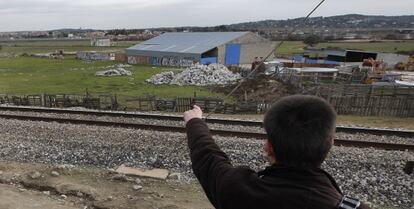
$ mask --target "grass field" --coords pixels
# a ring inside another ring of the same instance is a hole
[[[362,50],[371,51],[388,52],[395,53],[393,52],[404,51],[413,51],[414,49],[414,41],[409,41],[387,42],[359,42],[361,43],[353,42],[338,42],[322,43],[317,45],[317,47],[336,47],[349,49]]]
[[[114,64],[113,62],[94,62],[90,63],[77,60],[71,57],[61,60],[56,60],[37,58],[20,57],[16,58],[0,58],[0,93],[20,93],[27,94],[47,92],[54,93],[77,93],[84,92],[87,87],[92,92],[102,92],[122,94],[130,96],[140,96],[146,94],[154,94],[161,97],[169,97],[193,95],[194,92],[198,92],[198,95],[207,96],[217,96],[204,88],[198,87],[158,86],[146,84],[144,80],[154,74],[160,72],[166,68],[153,68],[149,66],[142,66],[136,65],[131,68],[135,75],[131,78],[124,77],[112,78],[98,78],[93,75],[98,69],[98,68]],[[18,54],[29,53],[43,53],[52,52],[59,50],[74,52],[81,50],[90,51],[121,51],[137,43],[133,41],[113,42],[114,46],[108,47],[91,47],[88,40],[50,40],[46,41],[14,41],[0,42],[2,46],[0,53],[13,53]],[[317,46],[322,47],[342,47],[351,49],[374,50],[389,52],[414,49],[414,41],[409,41],[405,42],[386,42],[364,43],[346,43],[342,42],[322,43]],[[283,54],[293,54],[302,52],[305,45],[299,41],[289,41],[283,44],[277,52]]]
[[[0,53],[13,53],[18,54],[27,53],[31,54],[32,53],[45,53],[54,52],[57,50],[63,50],[67,52],[86,51],[107,51],[122,52],[126,48],[138,43],[137,41],[131,41],[113,42],[113,46],[109,47],[94,47],[90,46],[90,41],[86,40],[76,40],[60,41],[62,40],[56,41],[51,40],[49,41],[14,41],[0,42],[1,47],[2,45],[2,50],[0,50]]]
[[[303,53],[303,48],[306,47],[306,43],[305,45],[302,41],[288,41],[283,44],[282,44],[280,48],[276,50],[276,53],[279,54],[288,54],[290,55],[299,53]]]
[[[160,85],[152,85],[145,82],[146,79],[165,70],[172,70],[169,68],[135,65],[130,70],[135,74],[131,77],[98,77],[94,76],[95,72],[105,67],[113,65],[118,63],[109,61],[103,62],[86,62],[75,59],[69,56],[62,60],[26,57],[10,58],[0,58],[0,93],[7,94],[63,93],[74,94],[85,93],[86,89],[92,93],[111,93],[120,95],[137,97],[147,95],[154,95],[166,98],[173,98],[177,96],[193,96],[195,92],[198,96],[219,96],[220,94],[213,93],[204,88],[198,87],[187,87]],[[91,47],[90,42],[86,40],[64,41],[52,41],[24,41],[0,42],[2,49],[0,53],[13,53],[17,54],[30,53],[44,53],[53,52],[57,50],[63,50],[69,52],[84,51],[121,51],[139,42],[129,41],[115,42],[113,47]]]
[[[200,96],[220,96],[220,94],[212,93],[208,89],[200,87],[187,87],[150,85],[145,82],[146,79],[155,74],[167,69],[167,68],[137,65],[133,66],[131,70],[135,74],[131,77],[113,77],[109,78],[95,77],[94,74],[100,68],[116,64],[115,62],[85,62],[77,60],[72,57],[67,57],[63,60],[58,60],[39,58],[19,57],[17,58],[0,58],[0,93],[23,94],[50,93],[84,93],[87,88],[90,92],[101,93],[115,93],[120,95],[133,96],[141,96],[151,94],[161,97],[172,98],[178,96],[192,96],[195,92]],[[60,50],[75,52],[80,50],[93,51],[121,51],[137,43],[132,41],[120,42],[114,42],[114,46],[110,47],[91,47],[89,40],[79,40],[57,41],[50,40],[48,41],[14,41],[0,42],[2,46],[0,53],[14,53],[18,54],[27,53],[45,53]],[[368,50],[389,52],[414,49],[414,41],[408,41],[404,42],[386,42],[364,43],[346,43],[342,42],[324,43],[319,44],[320,47],[342,47],[352,49]],[[301,53],[306,45],[299,41],[287,41],[278,51],[278,53],[287,54]]]
[[[414,51],[414,40],[409,41],[403,41],[395,42],[391,41],[385,42],[331,42],[321,43],[315,46],[318,47],[335,47],[347,49],[362,50],[371,51],[388,52],[392,53],[400,51]],[[307,46],[301,41],[286,41],[277,51],[277,53],[284,54],[290,54],[290,55],[299,53],[303,53],[303,48]]]
[[[50,40],[52,41],[23,41],[1,42],[2,48],[1,53],[14,53],[18,54],[27,53],[42,53],[53,52],[57,50],[62,50],[72,52],[81,50],[86,51],[121,51],[139,42],[133,41],[114,42],[112,47],[91,47],[89,41],[83,40],[56,41]],[[373,51],[388,52],[409,51],[414,50],[414,41],[402,41],[396,42],[392,41],[384,42],[327,42],[318,44],[317,47],[336,47],[350,49]],[[284,54],[291,54],[303,53],[303,48],[307,46],[302,41],[286,41],[277,51],[277,53]]]
[[[195,91],[200,96],[219,96],[219,94],[213,93],[203,88],[190,86],[186,87],[161,85],[152,85],[145,82],[146,79],[165,70],[171,70],[171,68],[166,68],[138,65],[132,66],[130,70],[135,74],[130,77],[96,77],[94,73],[104,67],[113,65],[118,63],[112,61],[98,62],[86,62],[70,58],[59,60],[42,58],[22,57],[17,58],[5,59],[0,59],[0,93],[21,94],[54,93],[85,93],[86,88],[93,93],[110,93],[128,96],[142,96],[150,94],[166,98],[173,98],[177,96],[193,96]]]

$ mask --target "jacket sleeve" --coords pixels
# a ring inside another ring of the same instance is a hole
[[[195,175],[199,181],[209,200],[216,208],[220,208],[220,193],[225,185],[227,177],[234,169],[227,155],[222,151],[220,149],[214,141],[208,128],[206,123],[200,119],[196,118],[187,122],[186,128],[187,128],[188,145],[190,150],[190,156],[192,163],[192,167]]]

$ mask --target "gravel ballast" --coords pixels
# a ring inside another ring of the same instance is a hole
[[[106,121],[125,123],[133,123],[154,125],[177,126],[181,127],[185,125],[183,121],[161,120],[155,119],[131,118],[108,116],[99,116],[89,115],[73,114],[51,113],[23,112],[15,111],[0,111],[0,114],[13,115],[17,115],[32,116],[41,117],[64,118],[72,119]],[[391,143],[405,144],[414,145],[414,139],[395,136],[382,136],[366,134],[349,134],[339,132],[341,133],[337,133],[337,139],[346,140],[368,141],[372,142]],[[214,123],[209,123],[209,127],[213,129],[224,130],[229,130],[249,132],[262,133],[264,132],[263,127],[253,126],[227,125]]]
[[[186,141],[184,134],[147,131],[121,128],[101,127],[92,126],[11,120],[0,119],[0,130],[1,134],[0,147],[0,155],[2,160],[56,164],[89,165],[113,168],[125,163],[131,166],[144,167],[157,167],[166,168],[172,171],[183,173],[186,178],[193,180]],[[390,151],[354,148],[334,147],[332,152],[327,161],[323,166],[328,172],[332,174],[342,188],[344,193],[371,202],[375,205],[393,205],[404,208],[411,208],[414,204],[413,196],[414,190],[414,174],[408,175],[402,171],[405,164],[408,160],[414,160],[413,152]],[[230,157],[235,165],[247,165],[256,170],[264,168],[266,161],[263,155],[263,141],[256,140],[240,139],[232,137],[216,137],[217,142]]]

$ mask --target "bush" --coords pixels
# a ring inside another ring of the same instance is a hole
[[[306,39],[303,40],[303,44],[304,43],[309,46],[313,46],[321,42],[321,38],[319,36],[315,35],[311,35],[304,38]]]

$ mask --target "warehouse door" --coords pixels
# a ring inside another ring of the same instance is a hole
[[[239,44],[229,44],[227,45],[226,46],[226,53],[225,60],[226,65],[240,64],[240,59],[241,45]]]

